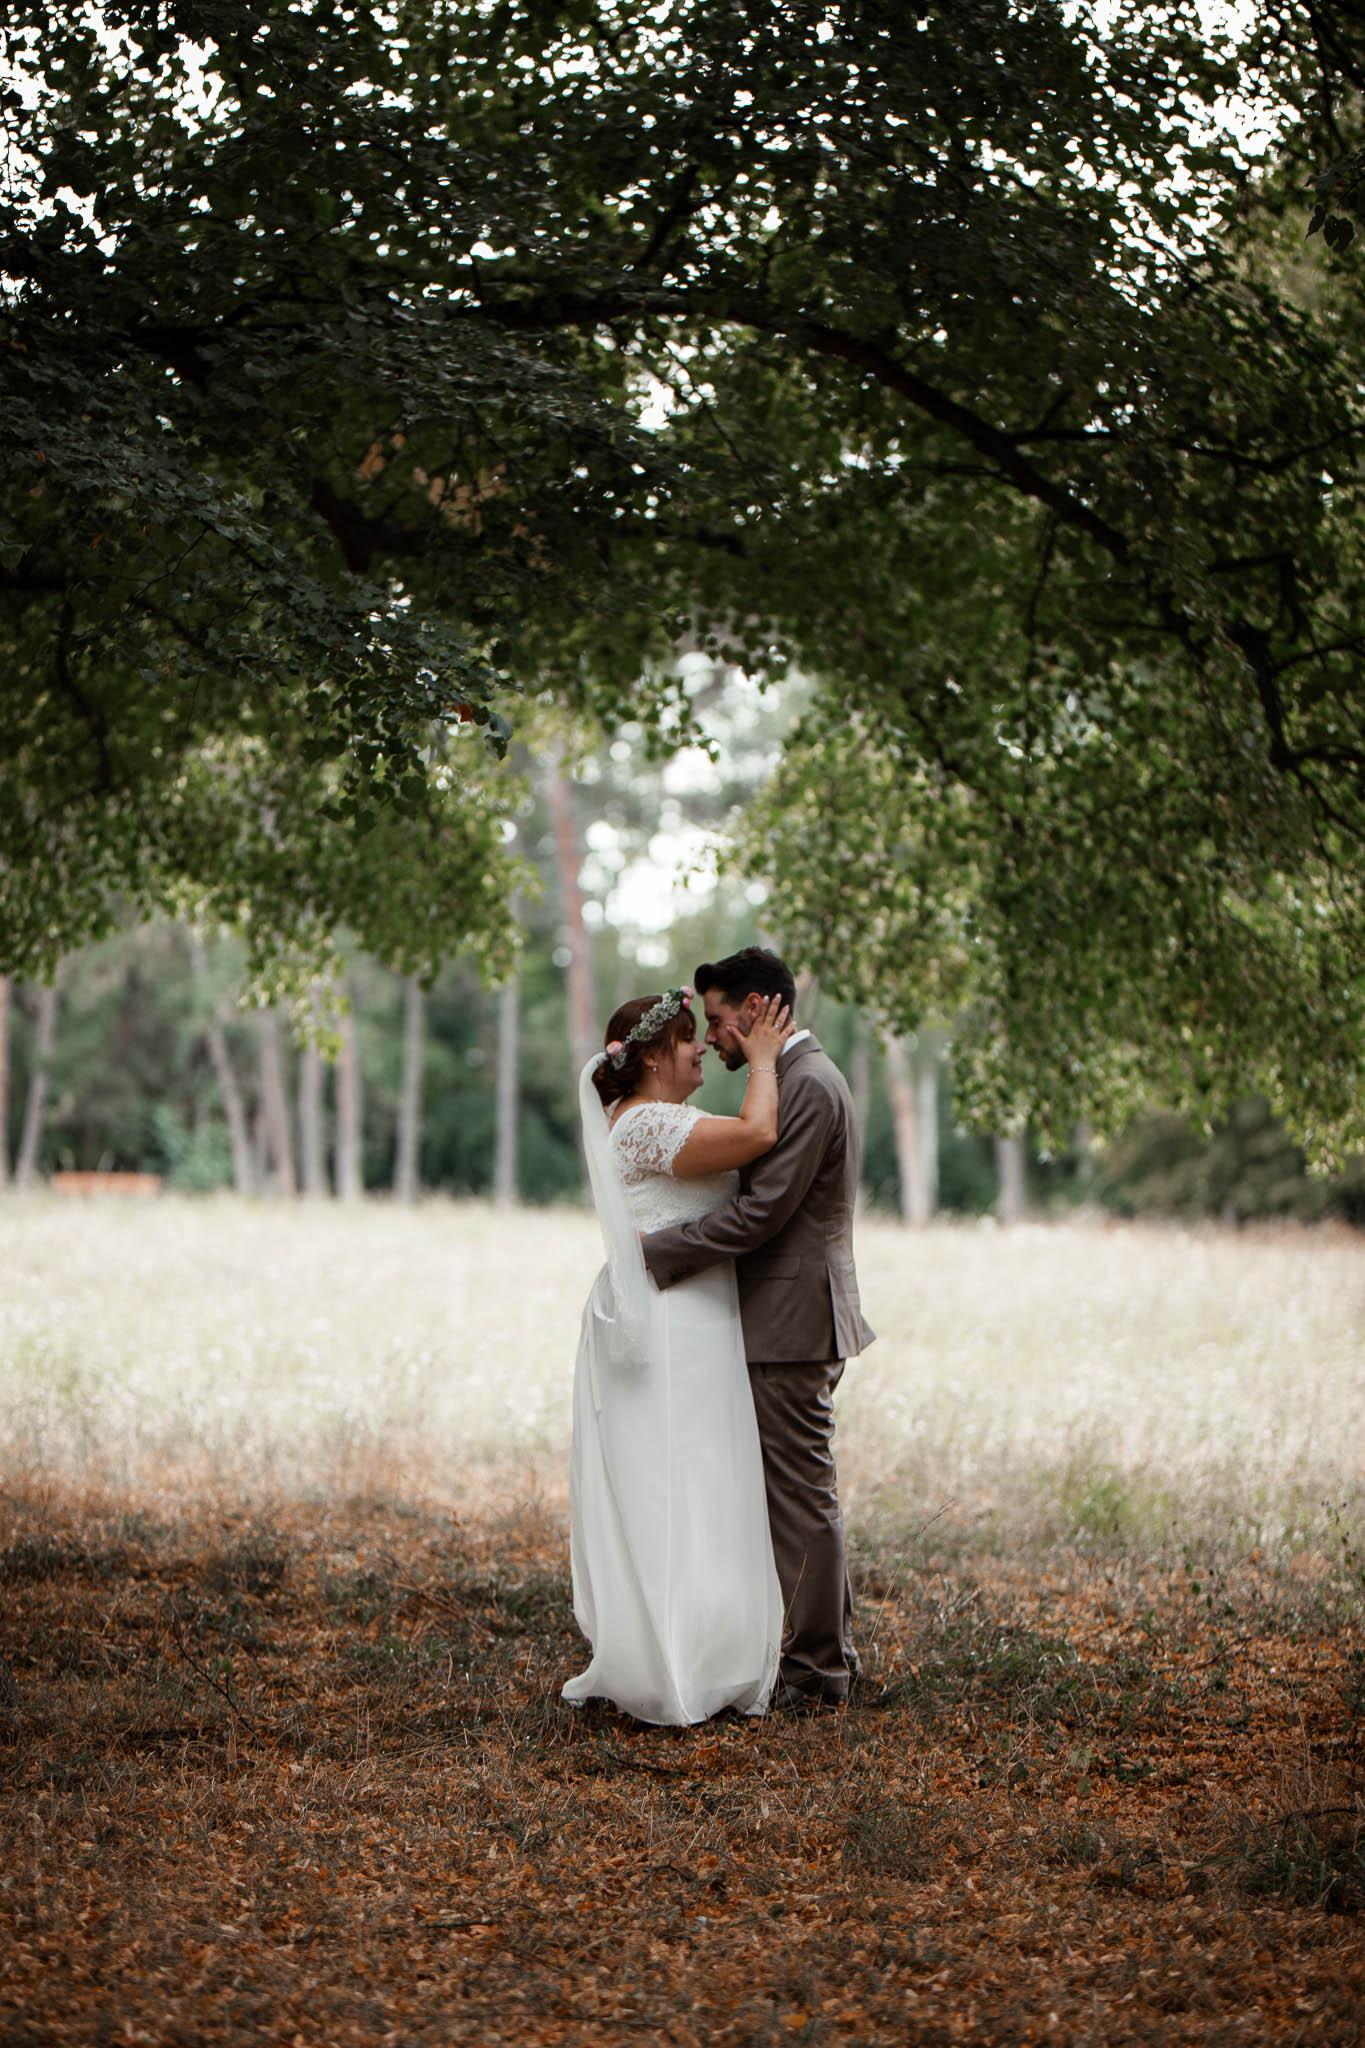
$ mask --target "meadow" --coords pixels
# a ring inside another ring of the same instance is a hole
[[[235,1500],[384,1490],[454,1504],[510,1487],[562,1502],[578,1313],[601,1247],[592,1216],[572,1207],[501,1214],[487,1205],[245,1206],[228,1200],[7,1204],[0,1216],[0,1468],[30,1484],[98,1486],[133,1492],[222,1489]],[[1063,1226],[962,1223],[914,1233],[874,1215],[859,1228],[860,1275],[878,1343],[848,1370],[841,1396],[841,1458],[850,1516],[889,1529],[939,1515],[939,1540],[1100,1539],[1292,1548],[1322,1538],[1336,1506],[1359,1495],[1365,1456],[1365,1241],[1348,1231],[1173,1229],[1090,1221]]]
[[[245,1206],[223,1199],[85,1204],[41,1198],[0,1208],[0,2041],[554,2042],[1357,2041],[1365,1984],[1357,1922],[1365,1901],[1364,1241],[1346,1231],[959,1223],[916,1233],[869,1215],[857,1238],[866,1309],[879,1337],[840,1392],[840,1455],[870,1686],[864,1703],[834,1714],[661,1733],[557,1700],[581,1653],[568,1602],[565,1473],[577,1313],[600,1251],[592,1217],[571,1208],[502,1213],[478,1204]]]

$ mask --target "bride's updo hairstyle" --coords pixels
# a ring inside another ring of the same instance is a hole
[[[686,1002],[647,1040],[628,1042],[629,1035],[654,1006],[663,1000],[662,993],[629,999],[614,1012],[607,1025],[604,1046],[620,1043],[624,1053],[619,1067],[609,1058],[598,1065],[591,1078],[605,1108],[635,1093],[644,1080],[646,1055],[669,1050],[679,1043],[694,1041],[696,1034],[696,1020]]]

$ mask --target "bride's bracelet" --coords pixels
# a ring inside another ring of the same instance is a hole
[[[776,1066],[761,1066],[750,1063],[750,1075],[764,1073],[776,1074]]]

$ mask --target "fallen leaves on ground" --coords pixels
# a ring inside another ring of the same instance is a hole
[[[297,1504],[155,1524],[129,1508],[14,1497],[0,1504],[0,1831],[0,2042],[536,2043],[1357,2043],[1365,1997],[1360,1911],[1365,1904],[1365,1658],[1350,1589],[1315,1569],[1152,1567],[1069,1554],[1007,1560],[913,1547],[860,1558],[859,1615],[871,1683],[842,1711],[651,1731],[599,1707],[567,1709],[557,1690],[584,1659],[570,1611],[563,1521],[535,1506],[475,1523],[404,1503]]]

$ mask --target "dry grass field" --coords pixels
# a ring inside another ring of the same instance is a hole
[[[481,1204],[244,1207],[228,1200],[134,1204],[8,1203],[0,1217],[0,1468],[31,1486],[222,1492],[234,1502],[369,1491],[456,1505],[509,1490],[562,1502],[577,1317],[601,1248],[592,1216],[569,1207],[504,1216]],[[842,1464],[852,1517],[911,1526],[942,1510],[940,1534],[1013,1544],[1025,1535],[1137,1544],[1312,1545],[1328,1529],[1332,1505],[1358,1498],[1365,1469],[1365,1239],[1348,1232],[1175,1230],[1101,1223],[999,1230],[987,1224],[947,1225],[919,1234],[871,1217],[858,1234],[865,1303],[880,1340],[847,1374],[841,1398]]]
[[[577,1312],[599,1252],[593,1220],[571,1210],[504,1216],[477,1205],[243,1208],[226,1201],[83,1205],[0,1204],[0,2043],[778,2043],[1353,2043],[1365,2008],[1365,1578],[1360,1539],[1365,1424],[1365,1243],[1346,1233],[950,1225],[917,1235],[869,1218],[858,1241],[866,1304],[880,1341],[846,1376],[840,1426],[869,1692],[842,1712],[661,1733],[557,1700],[581,1653],[568,1605],[564,1474]]]

